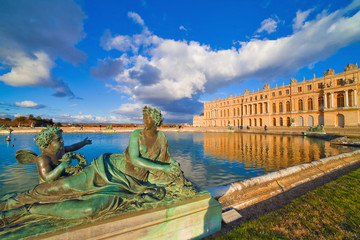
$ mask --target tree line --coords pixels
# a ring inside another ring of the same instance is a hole
[[[27,117],[23,116],[16,117],[15,119],[7,118],[0,118],[0,126],[9,127],[43,127],[57,125],[62,125],[58,123],[54,124],[53,119],[44,118],[44,119],[39,116],[35,117],[31,114]]]

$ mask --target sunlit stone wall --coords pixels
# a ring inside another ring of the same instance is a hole
[[[252,127],[277,126],[314,126],[318,125],[343,127],[360,126],[359,92],[360,84],[360,71],[357,64],[348,64],[342,73],[335,74],[334,70],[329,69],[325,72],[323,77],[316,78],[315,75],[312,79],[300,81],[292,78],[289,85],[277,86],[274,88],[270,88],[269,83],[265,85],[263,90],[250,93],[247,89],[243,95],[233,96],[231,93],[230,98],[213,100],[212,102],[204,102],[204,120],[206,126],[247,126]]]

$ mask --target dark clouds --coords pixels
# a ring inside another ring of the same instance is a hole
[[[80,6],[71,0],[57,0],[47,1],[35,0],[31,1],[23,0],[2,0],[0,11],[0,22],[5,24],[0,24],[0,63],[7,67],[10,71],[6,74],[0,76],[0,80],[9,85],[14,86],[40,86],[54,89],[56,91],[55,96],[66,96],[73,97],[73,94],[63,81],[57,80],[53,77],[51,72],[53,67],[55,67],[55,59],[60,58],[73,64],[86,61],[87,55],[73,46],[86,36],[83,30],[83,22],[86,17]]]
[[[161,79],[160,80],[160,75],[161,73],[159,69],[148,64],[146,64],[139,70],[133,70],[129,71],[129,76],[130,78],[138,80],[141,84],[145,86],[152,85],[158,83]]]
[[[95,77],[101,79],[107,79],[116,77],[117,75],[123,71],[123,63],[121,59],[115,59],[107,58],[102,60],[98,60],[98,64],[96,67],[92,67],[90,70],[90,74]]]

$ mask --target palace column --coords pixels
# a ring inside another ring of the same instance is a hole
[[[324,97],[324,109],[325,109],[328,107],[327,104],[328,106],[327,101],[327,95],[325,92]]]
[[[333,101],[333,97],[334,93],[332,92],[331,91],[330,104],[330,108],[333,108],[334,106]]]
[[[349,103],[348,105],[349,102],[348,95],[348,90],[345,90],[345,107],[348,107]]]
[[[355,88],[353,91],[354,99],[353,104],[354,102],[354,106],[357,106],[357,91]]]

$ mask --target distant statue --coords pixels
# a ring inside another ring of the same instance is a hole
[[[324,129],[323,125],[317,125],[316,127],[312,127],[312,125],[305,133],[304,131],[304,135],[308,135],[308,136],[316,134],[326,134],[325,130]]]
[[[321,133],[325,133],[325,131],[323,125],[318,125],[315,127],[310,127],[308,131],[308,132]]]
[[[186,180],[180,168],[179,164],[170,157],[166,138],[163,132],[157,131],[157,127],[161,125],[163,117],[159,109],[144,106],[143,113],[144,129],[136,130],[131,134],[128,147],[123,154],[103,154],[82,171],[76,175],[59,179],[52,182],[45,182],[36,186],[32,190],[20,194],[4,196],[0,202],[0,224],[10,223],[25,215],[34,214],[50,216],[68,219],[73,218],[97,218],[109,213],[113,213],[118,210],[122,210],[130,205],[138,209],[145,203],[151,203],[158,202],[166,197],[177,200],[181,196],[189,197],[195,195],[196,191],[190,182]]]
[[[40,183],[47,182],[52,182],[64,176],[69,176],[70,173],[76,173],[75,171],[71,172],[72,166],[70,166],[71,158],[77,158],[82,160],[82,164],[86,166],[86,162],[84,163],[84,159],[81,155],[75,154],[65,154],[70,152],[75,151],[93,142],[87,138],[80,142],[69,146],[64,146],[64,142],[62,136],[62,130],[57,127],[51,127],[42,130],[36,139],[36,144],[39,146],[41,153],[39,156],[31,151],[23,150],[18,150],[15,157],[18,162],[22,164],[36,163],[38,170],[39,177]]]

